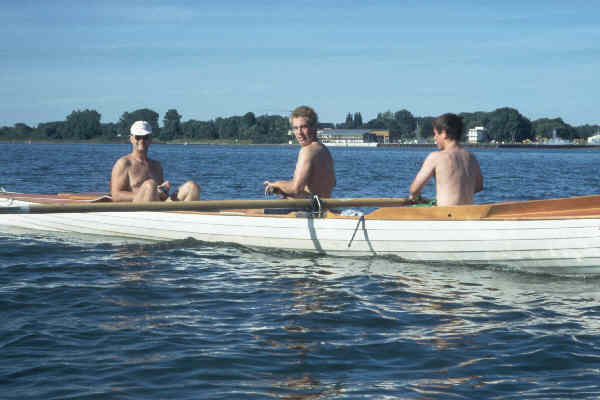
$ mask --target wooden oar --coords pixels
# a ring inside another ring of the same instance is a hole
[[[233,209],[274,209],[278,208],[297,209],[303,209],[312,208],[313,199],[284,199],[282,200],[220,200],[177,202],[114,203],[41,204],[22,205],[7,207],[0,207],[0,214],[32,214],[65,213],[108,212],[162,211],[209,211]],[[407,205],[409,200],[402,198],[345,198],[340,199],[319,199],[322,208],[367,207],[394,207]]]

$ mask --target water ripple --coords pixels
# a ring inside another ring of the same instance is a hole
[[[0,233],[0,353],[0,380],[4,398],[84,399],[101,398],[129,399],[262,398],[314,399],[411,398],[599,398],[600,278],[570,278],[481,266],[410,262],[394,257],[339,258],[298,252],[273,251],[188,240],[155,243],[146,241],[23,232]],[[596,175],[577,177],[570,173],[564,182],[544,178],[540,163],[582,173],[599,160],[596,152],[554,153],[477,151],[486,172],[486,189],[479,201],[548,197],[558,190],[566,194],[585,194]],[[213,179],[221,185],[206,196],[253,197],[253,182],[260,186],[263,175],[276,176],[284,169],[283,160],[294,159],[298,149],[250,148],[244,162],[258,162],[276,153],[279,161],[265,166],[265,170],[250,171],[235,164],[244,157],[225,155],[226,149],[186,145],[191,166],[207,161],[235,166],[230,172],[248,174],[245,185],[222,185],[223,173],[211,174],[204,183],[209,189]],[[407,186],[427,151],[382,151],[333,151],[341,170],[355,171],[355,162],[371,156],[375,167],[364,169],[360,178],[378,185],[378,174],[396,179],[380,184],[381,196],[399,195],[398,188]],[[23,174],[7,162],[7,175],[24,190],[39,188],[55,168],[64,168],[63,177],[73,190],[103,190],[107,174],[87,170],[85,179],[68,166],[85,148],[66,146],[61,157],[43,162],[29,154],[31,146],[11,151],[31,163],[33,173]],[[125,147],[98,146],[97,161],[106,171]],[[341,175],[338,190],[354,197],[368,195],[367,190]],[[531,187],[518,192],[501,188],[517,188],[523,168],[530,168]],[[157,146],[157,156],[179,157],[183,146]],[[44,185],[46,191],[65,191],[53,182]]]

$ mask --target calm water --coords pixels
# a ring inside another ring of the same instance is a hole
[[[350,259],[271,251],[260,252],[234,246],[208,244],[191,240],[157,243],[129,240],[10,231],[0,228],[0,381],[3,399],[231,399],[498,398],[600,398],[600,277],[565,278],[497,268],[415,263],[383,258]],[[519,199],[536,199],[600,193],[600,150],[475,150],[484,174],[486,189],[475,198],[479,202]],[[192,178],[202,185],[204,199],[263,198],[263,180],[291,177],[298,148],[292,147],[152,146],[151,157],[163,161],[167,178],[176,184]],[[0,144],[0,184],[5,190],[48,193],[59,192],[105,191],[113,162],[130,149],[123,145]],[[429,149],[332,149],[339,178],[334,197],[402,197]],[[424,194],[434,196],[432,184]]]

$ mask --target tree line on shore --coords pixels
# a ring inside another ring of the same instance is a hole
[[[488,140],[497,142],[516,143],[527,141],[533,142],[553,138],[554,133],[560,139],[570,141],[577,139],[585,139],[600,132],[600,125],[590,125],[572,126],[566,123],[560,118],[542,118],[532,121],[521,114],[514,108],[505,107],[489,112],[464,112],[459,114],[463,120],[465,134],[469,129],[479,126],[487,128]],[[432,122],[435,117],[414,117],[408,110],[404,109],[393,113],[389,111],[379,113],[375,119],[363,123],[361,113],[348,113],[345,122],[336,126],[340,128],[350,128],[385,129],[399,134],[401,140],[408,141],[417,139],[426,140],[433,136]]]
[[[131,124],[138,120],[147,120],[152,126],[155,140],[161,142],[186,141],[199,142],[224,141],[250,143],[285,143],[289,140],[288,133],[290,126],[287,116],[271,115],[255,116],[254,112],[248,112],[242,116],[220,117],[206,122],[192,119],[182,122],[182,116],[174,109],[167,110],[162,120],[162,126],[159,126],[159,114],[151,109],[144,108],[129,112],[124,112],[117,123],[101,123],[101,114],[94,110],[75,110],[62,121],[41,123],[36,127],[31,127],[23,123],[17,123],[12,127],[0,127],[0,140],[46,140],[120,142],[126,141]],[[559,118],[543,118],[532,121],[520,114],[516,109],[505,107],[489,112],[467,112],[459,114],[464,120],[465,131],[476,126],[485,126],[488,131],[488,139],[498,142],[518,143],[525,141],[536,141],[552,138],[554,134],[563,140],[586,139],[600,131],[600,125],[571,126]],[[378,113],[376,118],[364,123],[360,112],[348,113],[343,123],[323,123],[321,127],[353,129],[385,129],[398,136],[404,141],[430,139],[433,135],[432,122],[435,117],[415,117],[409,110],[403,109],[395,112],[389,111]]]
[[[217,140],[236,141],[243,141],[255,143],[281,143],[286,141],[289,124],[287,118],[274,115],[265,115],[257,117],[251,111],[242,116],[235,116],[227,118],[218,118],[208,121],[189,120],[184,122],[180,121],[182,117],[175,109],[171,109],[166,112],[162,121],[162,127],[159,126],[159,114],[151,109],[144,108],[129,112],[124,112],[117,123],[100,123],[101,114],[94,110],[75,110],[62,121],[41,123],[35,128],[19,122],[12,127],[0,127],[0,140],[60,140],[71,141],[92,140],[106,142],[123,142],[128,140],[130,126],[137,120],[146,120],[152,125],[154,140],[160,142],[169,142],[177,140],[196,141],[213,141]]]

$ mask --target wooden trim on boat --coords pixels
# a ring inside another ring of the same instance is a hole
[[[556,219],[600,218],[600,195],[518,202],[512,202],[457,206],[423,207],[381,207],[363,217],[367,220],[519,220]],[[29,194],[4,192],[0,194],[0,198],[17,200],[42,204],[71,204],[92,203],[106,198],[104,193],[60,193],[56,195],[40,194]],[[241,215],[261,217],[296,217],[298,212],[292,212],[285,214],[266,214],[263,209],[230,209],[226,210],[192,211],[168,211],[182,213],[205,213],[224,215]],[[357,219],[357,216],[343,216],[328,210],[325,214],[325,218]],[[383,202],[388,201],[393,205],[393,200],[397,202],[403,199],[364,199]],[[335,201],[345,199],[328,199]],[[223,203],[229,202],[224,199]]]
[[[490,204],[455,206],[421,207],[380,208],[365,216],[365,219],[417,220],[514,220],[595,218],[600,218],[600,195],[519,202],[495,203]]]

